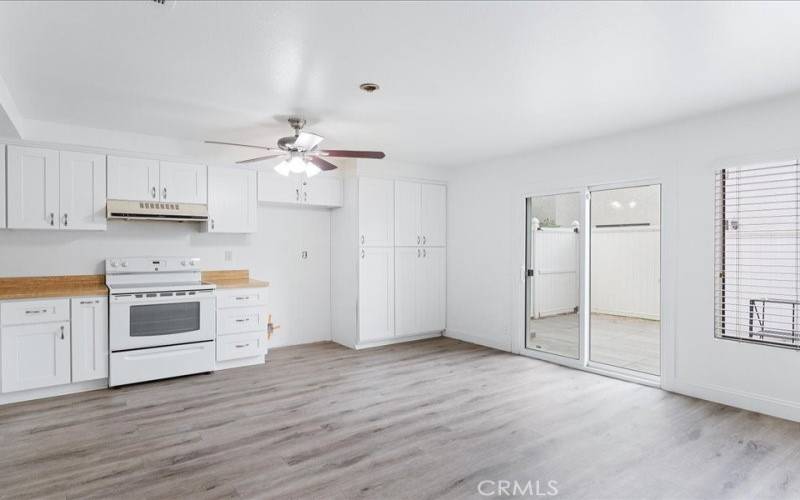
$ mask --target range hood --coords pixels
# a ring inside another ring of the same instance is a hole
[[[135,201],[123,200],[107,200],[107,219],[145,220],[176,221],[181,222],[185,221],[204,222],[208,220],[208,205],[201,204],[166,202]]]

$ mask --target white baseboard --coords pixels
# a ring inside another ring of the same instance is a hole
[[[442,336],[442,332],[431,332],[412,336],[396,337],[375,341],[355,344],[354,348],[358,350],[394,344],[413,341],[433,338]]]
[[[215,364],[215,370],[221,370],[246,366],[259,365],[265,363],[266,354],[257,356],[240,359],[224,361],[217,361]]]
[[[511,339],[498,340],[496,339],[488,339],[484,337],[473,335],[458,331],[447,329],[445,332],[445,336],[466,342],[508,352],[511,352]]]
[[[96,380],[58,386],[41,388],[37,389],[7,393],[0,395],[0,405],[8,404],[71,394],[76,393],[108,388],[108,380],[104,378]]]
[[[789,420],[800,422],[800,404],[790,401],[742,391],[737,391],[722,387],[699,385],[676,380],[665,390],[738,408]]]

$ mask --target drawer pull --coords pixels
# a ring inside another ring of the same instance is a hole
[[[242,348],[249,347],[250,344],[236,344],[235,346],[238,350],[238,348]]]
[[[237,323],[246,322],[250,321],[250,318],[240,318],[235,320]]]
[[[92,304],[96,304],[99,303],[99,300],[84,300],[80,301],[81,306],[82,305]]]
[[[235,297],[235,300],[249,300],[250,298],[250,296],[239,296]]]
[[[26,309],[25,314],[37,314],[46,313],[47,311],[47,309],[39,309],[35,310],[27,310]]]

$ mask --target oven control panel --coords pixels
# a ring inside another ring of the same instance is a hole
[[[185,271],[192,272],[200,270],[200,259],[191,257],[123,257],[106,259],[105,264],[105,270],[106,274],[152,273],[161,272],[168,272],[172,273]]]

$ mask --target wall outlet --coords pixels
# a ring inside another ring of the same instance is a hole
[[[226,262],[231,262],[233,259],[233,255],[232,250],[226,250],[224,254],[224,258]]]

